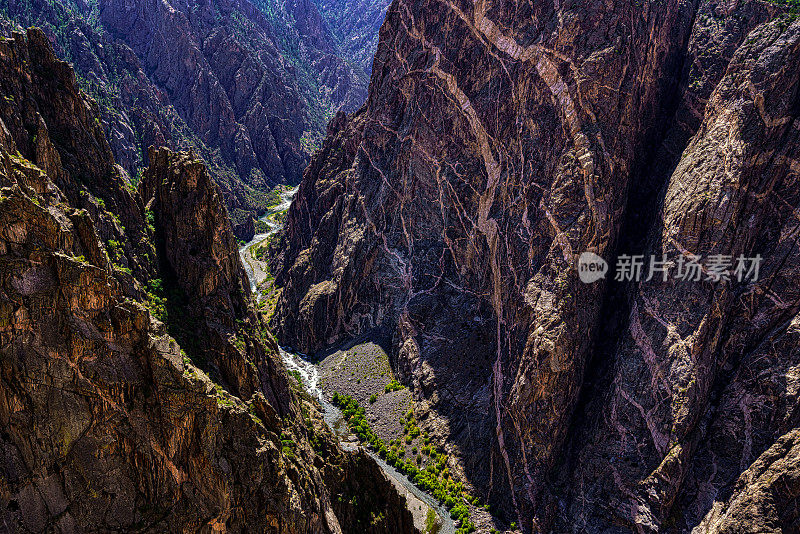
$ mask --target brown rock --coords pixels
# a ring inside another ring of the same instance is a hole
[[[68,66],[56,60],[39,31],[0,41],[0,101],[4,106],[0,124],[0,524],[9,532],[179,531],[301,533],[385,532],[396,525],[401,533],[413,533],[412,518],[394,489],[368,457],[342,453],[313,405],[287,388],[287,377],[271,342],[266,341],[241,286],[241,270],[225,210],[205,168],[187,156],[154,150],[152,167],[142,189],[153,192],[159,248],[137,242],[154,237],[151,229],[118,224],[116,213],[144,226],[148,218],[141,201],[121,183],[100,127],[88,128],[98,117],[77,91]],[[193,292],[187,316],[172,316],[164,324],[151,316],[152,300],[144,296],[149,274],[169,268],[187,278],[174,286]],[[217,365],[237,382],[227,389],[192,362],[168,331],[188,332],[191,317],[204,321],[194,332],[201,348],[221,347]],[[197,221],[180,201],[192,195],[204,217]],[[246,343],[221,339],[234,324]],[[142,269],[129,273],[113,262],[136,260]],[[100,237],[113,226],[115,246]],[[367,508],[353,498],[368,490]],[[200,262],[188,261],[194,246]],[[187,242],[175,240],[178,230]],[[161,205],[172,198],[176,205]]]

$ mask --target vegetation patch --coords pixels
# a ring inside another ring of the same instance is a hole
[[[360,441],[374,451],[390,465],[408,477],[417,487],[431,495],[449,510],[452,519],[458,522],[457,534],[464,534],[474,532],[476,526],[470,521],[469,503],[476,503],[477,499],[466,493],[461,482],[457,482],[452,478],[448,466],[448,458],[445,453],[430,445],[430,438],[425,434],[428,445],[423,447],[422,454],[410,460],[405,460],[405,449],[399,446],[398,440],[388,445],[374,433],[365,416],[365,410],[350,395],[340,395],[335,391],[332,400],[334,405],[340,408],[351,432],[357,436]],[[421,433],[411,413],[404,421],[408,436]],[[423,468],[422,455],[427,457]]]
[[[162,279],[157,278],[148,281],[146,290],[148,297],[147,305],[154,317],[166,324],[168,319],[167,304]]]
[[[386,393],[388,393],[401,390],[405,388],[406,387],[401,384],[395,379],[393,379],[390,383],[385,386],[384,391]]]
[[[291,436],[284,432],[281,432],[281,448],[283,455],[292,460],[296,459],[295,451],[296,445],[295,440]]]
[[[433,509],[429,509],[426,516],[426,523],[425,534],[438,534],[441,527],[437,519],[436,514]]]

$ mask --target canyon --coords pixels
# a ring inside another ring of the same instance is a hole
[[[222,196],[203,162],[188,152],[175,153],[166,148],[151,148],[149,165],[136,189],[115,161],[99,120],[97,105],[80,92],[73,69],[56,58],[44,32],[34,29],[0,40],[0,414],[0,529],[4,532],[324,532],[416,532],[403,498],[364,452],[342,450],[308,395],[287,375],[276,343],[254,306]]]
[[[467,0],[66,0],[0,0],[0,159],[0,532],[230,532],[410,534],[666,533],[800,533],[800,7],[795,0],[541,1]],[[591,277],[580,271],[586,257],[595,262]]]
[[[329,115],[338,110],[355,111],[365,100],[368,77],[363,66],[374,51],[378,27],[350,28],[347,38],[362,34],[363,40],[344,49],[340,27],[346,16],[331,9],[326,19],[311,1],[280,3],[269,0],[162,1],[74,0],[4,0],[0,2],[0,29],[7,37],[12,28],[42,27],[60,58],[73,63],[81,87],[98,102],[102,123],[116,160],[135,180],[148,165],[148,149],[151,145],[191,150],[211,167],[222,192],[237,237],[248,241],[256,233],[255,219],[266,210],[267,194],[278,184],[297,184],[310,154],[319,142]]]

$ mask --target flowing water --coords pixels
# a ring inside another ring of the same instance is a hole
[[[280,350],[282,358],[288,370],[298,372],[308,393],[319,401],[322,408],[324,419],[339,440],[341,447],[346,450],[352,450],[359,447],[358,443],[350,439],[350,432],[340,410],[329,402],[328,402],[319,386],[319,373],[316,365],[304,359],[302,355],[292,353],[282,348]],[[441,527],[437,533],[442,534],[454,534],[455,530],[454,521],[449,517],[449,512],[432,497],[418,488],[411,480],[381,459],[376,453],[367,448],[363,448],[366,453],[376,461],[389,478],[393,479],[415,497],[437,513],[440,519]]]
[[[285,191],[280,194],[281,202],[271,208],[259,219],[269,226],[267,233],[257,234],[247,243],[239,248],[239,252],[241,260],[250,282],[252,292],[255,292],[258,284],[266,277],[266,273],[252,256],[252,248],[279,230],[283,225],[270,220],[270,216],[288,210],[295,195],[298,188],[296,187]]]
[[[345,450],[353,450],[359,447],[358,443],[351,440],[350,432],[340,410],[327,400],[319,386],[319,373],[316,365],[308,361],[302,356],[281,348],[280,353],[285,365],[289,371],[296,371],[300,376],[304,386],[310,395],[318,401],[322,409],[324,419]],[[269,216],[288,209],[298,188],[294,188],[281,193],[281,204],[270,209],[261,219],[269,225],[268,233],[254,235],[253,239],[239,249],[241,260],[250,281],[252,291],[256,292],[258,284],[265,278],[266,274],[259,262],[253,258],[251,248],[279,230],[282,225],[269,220]],[[447,510],[433,498],[418,488],[404,475],[386,463],[374,452],[365,448],[365,452],[370,455],[388,476],[419,500],[432,509],[439,515],[441,527],[438,534],[454,534],[455,526]]]

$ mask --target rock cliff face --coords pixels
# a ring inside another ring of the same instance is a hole
[[[450,442],[465,479],[526,531],[585,532],[762,532],[797,523],[795,465],[797,313],[800,302],[793,279],[797,275],[798,137],[800,125],[800,21],[782,8],[759,2],[618,2],[614,3],[397,1],[389,9],[376,54],[367,106],[351,117],[338,116],[304,177],[284,231],[273,247],[272,265],[281,294],[273,321],[279,340],[309,353],[363,335],[390,340],[394,366],[431,412],[430,428]],[[641,283],[614,282],[613,259],[623,254],[763,257],[759,281],[685,282],[657,278]],[[587,250],[612,262],[610,279],[583,285],[576,274],[576,261]]]
[[[236,243],[228,223],[227,214],[203,163],[184,153],[176,155],[165,148],[150,152],[150,165],[140,183],[142,198],[154,215],[156,248],[162,261],[161,270],[167,301],[167,313],[173,323],[178,319],[185,328],[175,330],[175,336],[192,357],[218,369],[222,378],[236,396],[249,399],[257,390],[264,393],[272,405],[285,414],[289,396],[286,383],[260,385],[259,377],[280,375],[279,365],[266,356],[266,348],[260,335],[265,328],[250,305],[249,284],[240,262]],[[265,367],[254,374],[249,367],[264,361]],[[269,349],[274,353],[278,350],[273,344]]]
[[[99,101],[105,130],[117,161],[134,177],[148,164],[147,150],[150,145],[192,149],[214,169],[238,236],[249,239],[253,234],[253,215],[264,210],[264,193],[276,184],[297,183],[330,113],[338,108],[353,111],[365,100],[367,75],[349,60],[312,2],[288,4],[242,0],[167,2],[151,0],[93,2],[41,0],[1,0],[0,13],[22,26],[43,26],[60,56],[74,64],[82,86]]]
[[[44,33],[35,30],[0,41],[0,357],[0,523],[4,532],[105,532],[109,531],[334,533],[351,532],[413,532],[412,519],[400,497],[368,456],[341,452],[313,405],[292,388],[272,340],[251,307],[221,195],[203,167],[188,155],[156,150],[140,187],[148,198],[146,206],[114,163],[93,103],[85,100],[68,65],[56,59]],[[182,348],[170,333],[196,339]]]

